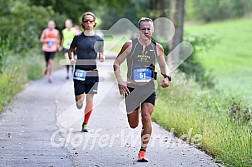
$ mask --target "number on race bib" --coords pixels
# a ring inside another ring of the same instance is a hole
[[[86,79],[86,73],[88,73],[84,70],[80,70],[79,69],[75,70],[73,79],[83,81],[87,80]]]
[[[134,81],[137,82],[149,82],[152,78],[152,70],[148,68],[142,68],[140,69],[135,69],[134,72]]]

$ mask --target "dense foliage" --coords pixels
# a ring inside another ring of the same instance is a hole
[[[239,17],[250,14],[252,10],[252,1],[250,0],[188,0],[186,1],[187,5],[186,7],[187,11],[187,19],[200,20],[198,19],[203,20],[207,22],[211,21],[222,20],[232,18]]]

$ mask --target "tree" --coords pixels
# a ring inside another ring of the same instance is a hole
[[[184,16],[184,11],[185,1],[183,0],[172,0],[171,3],[171,20],[173,21],[175,28],[175,33],[173,39],[169,41],[169,50],[170,52],[183,41],[183,34]],[[169,60],[166,61],[171,62],[173,63],[171,64],[178,64],[179,60],[179,50],[176,50],[178,51],[171,53],[175,55],[173,55],[168,57]],[[172,56],[172,61],[171,59]]]
[[[209,22],[217,20],[224,20],[224,19],[240,17],[251,13],[252,9],[252,1],[250,0],[199,0],[191,0],[186,3],[187,14],[187,18],[193,20],[202,20],[206,22]]]
[[[52,11],[49,9],[44,8],[33,5],[27,0],[13,1],[7,0],[3,0],[0,9],[0,13],[1,17],[0,22],[0,37],[1,41],[7,42],[4,49],[7,50],[13,50],[17,52],[32,48],[37,44],[39,36],[44,25],[46,25]]]
[[[155,14],[154,17],[168,17],[166,16],[170,14],[168,13],[169,11],[170,5],[169,7],[170,1],[171,0],[150,0],[150,9],[153,16],[153,12]]]

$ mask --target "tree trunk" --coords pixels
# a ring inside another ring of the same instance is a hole
[[[172,52],[171,55],[168,56],[167,61],[168,61],[170,65],[175,65],[179,63],[179,57],[180,53],[179,49],[172,53],[173,49],[181,43],[183,39],[183,33],[184,15],[184,9],[185,1],[183,0],[171,0],[171,19],[174,24],[175,28],[175,33],[173,39],[169,41],[169,52]]]
[[[241,3],[242,3],[243,11],[243,15],[249,14],[250,9],[249,11],[249,9],[250,5],[248,1],[246,0],[242,0]]]
[[[149,2],[150,6],[150,10],[153,11],[157,12],[156,13],[155,17],[166,17],[167,15],[167,9],[169,8],[169,4],[170,0],[150,0]]]

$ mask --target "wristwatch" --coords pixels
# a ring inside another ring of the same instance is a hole
[[[164,78],[168,78],[169,81],[171,81],[171,76],[166,75],[161,73],[162,74]]]

